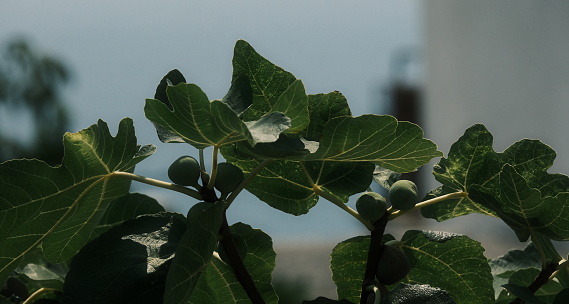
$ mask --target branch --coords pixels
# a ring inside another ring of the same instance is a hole
[[[438,203],[446,200],[460,198],[468,197],[468,193],[467,192],[459,191],[461,192],[457,192],[444,195],[437,197],[418,203],[412,208],[406,211],[398,210],[390,213],[389,220],[392,220],[412,210],[414,210],[422,208],[432,204]]]
[[[244,179],[230,195],[227,199],[226,201],[228,205],[228,206],[234,201],[237,196],[260,171],[268,165],[275,161],[271,159],[267,159],[269,160],[264,160],[255,167]]]
[[[230,266],[232,267],[236,278],[247,294],[253,304],[265,304],[265,302],[255,285],[251,276],[240,257],[232,237],[225,213],[223,215],[223,222],[220,231],[221,238],[220,242],[228,256]]]
[[[367,289],[367,286],[376,284],[374,280],[378,263],[383,250],[382,238],[388,221],[389,214],[385,213],[380,219],[373,223],[374,228],[371,232],[371,236],[366,265],[364,276],[362,283],[361,295],[360,300],[360,304],[366,304],[369,294],[374,292]]]
[[[185,194],[199,200],[203,199],[200,193],[196,191],[186,187],[150,178],[127,172],[116,171],[109,174],[109,177],[118,177],[130,179],[136,181],[150,185],[179,192]]]
[[[533,294],[549,281],[550,276],[556,271],[559,265],[557,262],[553,262],[555,263],[550,263],[546,265],[536,277],[532,283],[528,286],[528,288]],[[509,304],[522,304],[526,302],[518,297]]]

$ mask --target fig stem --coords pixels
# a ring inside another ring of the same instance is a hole
[[[388,220],[389,214],[385,213],[379,220],[373,223],[375,229],[371,231],[370,244],[369,243],[368,253],[365,272],[364,277],[362,283],[361,295],[360,300],[360,304],[365,304],[370,293],[373,292],[366,289],[368,285],[372,285],[378,284],[374,282],[377,266],[384,247],[382,240]]]
[[[329,201],[340,208],[345,211],[352,216],[362,223],[367,229],[371,231],[375,229],[372,223],[364,218],[356,211],[334,196],[322,190],[322,189],[318,184],[314,183],[303,162],[299,162],[299,163],[312,187],[314,193],[323,198]]]
[[[268,160],[264,160],[260,163],[251,171],[245,177],[241,183],[237,186],[235,190],[233,190],[227,199],[226,202],[228,204],[228,208],[237,196],[249,183],[260,171],[273,162],[275,161],[271,159],[266,159]]]
[[[549,279],[550,280],[551,280],[560,273],[561,270],[566,270],[564,269],[569,268],[569,261],[567,260],[562,260],[559,262],[559,266],[558,266],[556,271],[552,273]]]
[[[33,303],[36,299],[44,293],[51,292],[63,292],[60,290],[55,288],[51,288],[43,287],[41,288],[40,288],[30,295],[22,304],[29,304]]]
[[[415,210],[437,203],[447,200],[452,199],[468,197],[468,193],[463,191],[458,191],[460,192],[455,192],[437,197],[424,201],[418,203],[412,208],[406,211],[400,210],[393,211],[392,207],[388,208],[388,213],[390,213],[389,219],[390,221],[410,211]]]
[[[549,281],[550,276],[558,269],[559,264],[556,262],[552,263],[550,263],[546,265],[546,267],[541,270],[534,280],[528,287],[529,290],[533,293],[534,293],[538,290]],[[525,301],[518,297],[509,304],[521,304],[525,303]]]
[[[158,187],[175,191],[185,194],[201,201],[202,197],[200,193],[192,189],[186,187],[163,181],[142,176],[133,173],[118,171],[116,171],[109,174],[109,177],[118,177],[130,179],[139,182]]]
[[[217,174],[218,162],[219,147],[217,146],[213,146],[212,157],[212,166],[210,178],[207,185],[207,189],[211,190],[214,188]]]
[[[241,258],[235,245],[227,220],[225,212],[223,214],[223,221],[219,233],[222,237],[220,243],[227,254],[230,266],[233,268],[235,276],[253,304],[264,304],[265,302],[255,285],[251,275],[248,271]]]

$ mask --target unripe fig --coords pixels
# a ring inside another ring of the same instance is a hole
[[[376,277],[379,282],[385,285],[391,285],[400,281],[408,274],[409,270],[409,262],[406,256],[403,251],[399,248],[388,245],[383,245],[383,249],[380,257],[378,263],[376,271]]]
[[[181,156],[171,164],[168,170],[168,175],[171,181],[176,184],[184,186],[193,186],[197,185],[198,180],[201,174],[201,169],[198,161],[194,158],[190,156]]]
[[[235,233],[231,233],[232,238],[236,247],[239,257],[240,257],[242,261],[246,255],[248,250],[246,242],[241,236]],[[220,242],[218,245],[218,253],[220,257],[225,263],[229,264],[229,259],[227,254],[224,248]]]
[[[356,208],[359,214],[367,220],[371,222],[374,222],[378,220],[385,214],[386,210],[386,199],[378,193],[372,192],[365,192],[358,197],[356,201]]]
[[[223,194],[232,192],[244,179],[244,175],[241,169],[234,165],[230,163],[219,163],[217,169],[217,175],[215,181],[215,188]]]
[[[389,191],[389,200],[393,208],[400,210],[408,210],[414,207],[418,200],[418,190],[416,185],[412,181],[406,180],[399,180],[392,185]]]

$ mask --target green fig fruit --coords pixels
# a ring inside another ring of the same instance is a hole
[[[391,285],[396,283],[403,279],[409,272],[409,262],[404,252],[399,248],[388,245],[383,245],[383,249],[380,257],[378,263],[376,270],[376,277],[379,282],[385,285]]]
[[[201,174],[201,169],[198,161],[194,158],[190,156],[181,156],[173,162],[170,166],[168,170],[168,175],[171,181],[176,184],[184,186],[194,186],[198,184],[198,180]]]
[[[241,169],[234,165],[230,163],[219,163],[217,169],[217,175],[215,181],[215,188],[223,194],[229,193],[233,191],[244,179],[244,175]]]
[[[393,208],[400,210],[408,210],[414,207],[418,201],[418,190],[416,185],[412,181],[406,180],[399,180],[392,185],[389,191],[389,200]]]
[[[372,192],[365,192],[358,197],[356,201],[356,208],[359,214],[367,220],[371,222],[374,222],[380,219],[385,213],[387,209],[386,204],[386,199],[378,193]]]

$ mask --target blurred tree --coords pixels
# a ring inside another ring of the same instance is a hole
[[[60,164],[63,154],[62,136],[67,129],[70,120],[61,95],[61,88],[70,80],[70,71],[59,59],[40,53],[33,49],[25,39],[14,39],[0,49],[0,111],[6,112],[1,116],[4,121],[0,126],[0,162],[13,158],[36,158],[41,159],[52,165]],[[23,129],[29,131],[31,139],[26,140],[20,135],[11,134],[10,130]],[[19,125],[18,117],[26,117],[31,117],[32,126]]]

